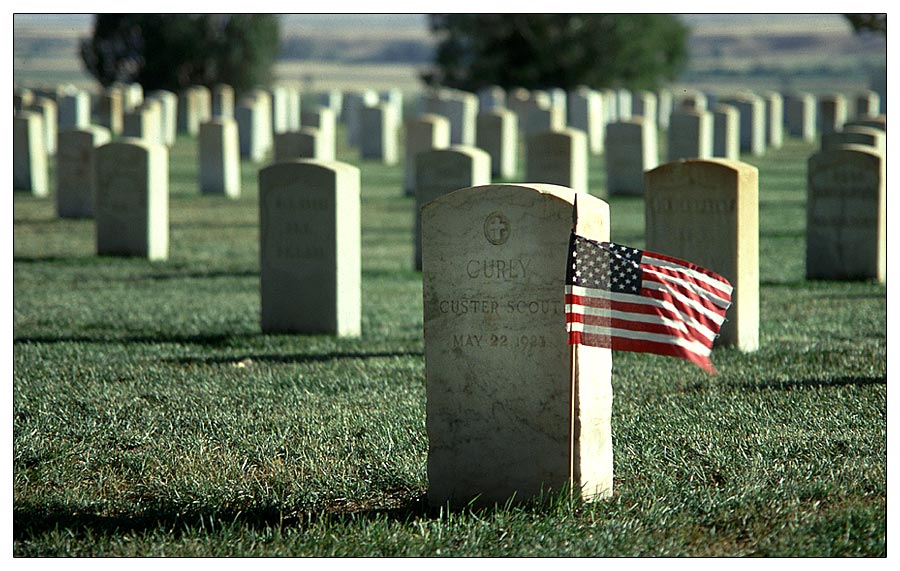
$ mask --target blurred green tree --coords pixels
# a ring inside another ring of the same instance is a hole
[[[551,87],[571,88],[580,85],[592,87],[623,87],[631,89],[653,89],[676,78],[686,65],[688,29],[676,16],[660,14],[433,14],[429,21],[431,31],[439,37],[433,68],[421,75],[424,83],[472,90],[494,84],[504,87],[546,88]]]
[[[178,92],[191,85],[212,85],[225,82],[239,92],[267,84],[271,79],[273,66],[279,50],[279,23],[276,15],[266,14],[97,14],[95,20],[92,38],[83,39],[80,46],[81,57],[87,69],[102,85],[107,86],[117,81],[140,83],[146,90],[163,89]]]
[[[868,14],[858,13],[856,14],[844,14],[845,18],[850,22],[856,33],[867,32],[875,32],[886,36],[887,28],[887,14]]]

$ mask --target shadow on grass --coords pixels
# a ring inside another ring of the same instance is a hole
[[[146,343],[150,344],[163,343],[190,344],[219,347],[232,345],[240,340],[258,337],[258,333],[248,333],[244,334],[196,334],[192,335],[164,334],[132,335],[73,335],[69,336],[61,335],[39,335],[15,337],[14,344],[35,343],[112,343],[116,344],[129,343]]]
[[[299,363],[322,362],[344,359],[357,359],[419,357],[424,355],[424,351],[397,351],[351,352],[342,351],[314,354],[260,354],[238,355],[226,357],[186,357],[166,360],[166,362],[177,363],[187,365],[207,365],[230,364],[243,362],[256,363]]]
[[[886,376],[875,377],[845,376],[847,377],[823,378],[797,379],[748,384],[734,383],[729,383],[728,387],[743,390],[773,390],[814,389],[826,387],[886,385]]]
[[[16,507],[13,511],[13,541],[28,541],[54,531],[65,531],[75,537],[107,537],[158,532],[168,534],[175,540],[192,531],[205,530],[211,533],[217,530],[241,527],[262,530],[269,528],[289,529],[294,528],[303,530],[323,521],[334,524],[350,523],[356,521],[386,520],[396,522],[408,522],[423,518],[441,517],[441,509],[429,507],[425,494],[393,501],[393,505],[367,507],[338,504],[301,512],[293,511],[286,514],[280,506],[266,505],[220,509],[213,506],[194,507],[189,505],[148,502],[148,507],[135,514],[105,515],[73,512],[71,507],[61,505]]]

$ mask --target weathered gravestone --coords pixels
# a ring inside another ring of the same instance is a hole
[[[524,130],[523,135],[528,138],[536,134],[552,131],[558,131],[564,129],[566,125],[566,116],[561,108],[553,105],[549,102],[542,102],[536,99],[531,101],[531,104],[524,107]]]
[[[618,99],[614,90],[607,88],[605,89],[600,89],[599,92],[603,100],[604,123],[619,122],[618,105]]]
[[[398,144],[399,118],[394,107],[388,104],[383,103],[361,109],[360,155],[363,159],[377,160],[387,165],[395,165],[398,161]]]
[[[231,198],[239,198],[241,191],[239,136],[237,122],[231,117],[217,116],[209,121],[199,125],[199,154],[200,190],[201,194],[216,195],[221,195]]]
[[[143,103],[130,112],[124,114],[123,137],[140,138],[152,143],[165,144],[162,122],[163,111],[161,101],[147,98]]]
[[[724,158],[728,160],[740,160],[740,113],[734,106],[723,104],[718,104],[713,111],[713,157]]]
[[[714,159],[710,160],[692,160],[665,164],[647,173],[645,197],[645,249],[686,260],[724,276],[733,286],[732,304],[721,327],[717,344],[736,346],[739,350],[748,352],[757,350],[759,345],[759,288],[758,169],[742,162]]]
[[[99,147],[95,151],[96,179],[95,208],[96,246],[98,255],[140,256],[152,260],[164,260],[168,258],[169,233],[169,220],[168,149],[162,144],[149,142],[143,139],[125,137]]]
[[[270,124],[269,111],[263,100],[252,97],[246,97],[241,100],[235,110],[235,119],[238,125],[239,137],[239,144],[241,157],[256,162],[262,162],[269,150],[267,130]]]
[[[111,135],[108,129],[98,126],[91,126],[85,129],[59,132],[57,159],[57,181],[56,204],[57,215],[62,218],[93,218],[96,184],[95,149],[111,141]]]
[[[673,110],[673,95],[671,91],[667,89],[662,89],[657,92],[657,104],[658,128],[664,130],[668,130],[670,116]]]
[[[632,100],[632,93],[625,88],[615,89],[615,93],[618,117],[619,121],[627,120],[633,117]]]
[[[261,280],[261,327],[263,332],[316,334],[323,333],[341,336],[359,336],[361,329],[361,249],[360,170],[352,165],[334,161],[296,160],[271,165],[260,170],[259,186]]]
[[[480,114],[477,120],[476,146],[486,151],[491,156],[491,175],[502,178],[512,178],[516,175],[518,154],[518,123],[514,112],[508,109],[497,108]]]
[[[177,109],[177,131],[195,137],[198,133],[200,124],[209,120],[212,114],[212,96],[208,87],[195,85],[183,90],[178,98]]]
[[[423,210],[423,279],[427,439],[428,500],[431,505],[461,506],[530,501],[567,489],[587,500],[611,496],[613,484],[611,350],[567,343],[564,289],[568,248],[577,194],[577,233],[595,240],[609,240],[609,207],[597,198],[562,187],[530,183],[481,186],[456,191],[427,204]]]
[[[235,100],[235,91],[233,87],[227,84],[217,84],[211,88],[211,101],[212,109],[211,113],[213,118],[219,117],[234,118]]]
[[[445,149],[438,149],[419,153],[416,157],[416,178],[414,216],[414,269],[422,270],[421,229],[421,210],[424,205],[450,192],[469,187],[490,184],[491,180],[490,170],[491,160],[487,152],[479,148],[460,145],[456,145]]]
[[[478,111],[478,97],[474,94],[459,90],[442,88],[427,93],[422,100],[424,113],[433,113],[446,117],[450,123],[452,145],[462,145],[473,146],[476,142],[476,126]]]
[[[379,100],[378,95],[374,90],[366,90],[361,92],[353,92],[345,94],[343,98],[343,107],[341,115],[346,127],[348,145],[358,149],[361,143],[362,123],[362,110],[367,107],[377,105]]]
[[[680,109],[672,113],[670,117],[670,126],[667,134],[668,148],[668,161],[697,158],[702,159],[711,158],[713,153],[713,117],[711,112],[685,109]]]
[[[693,90],[684,90],[678,98],[677,109],[682,110],[705,111],[707,110],[709,106],[706,94],[700,91],[691,89]]]
[[[784,102],[781,94],[776,92],[767,92],[764,97],[766,117],[766,137],[767,145],[772,148],[777,149],[783,147]]]
[[[290,94],[286,86],[274,86],[269,91],[271,99],[271,120],[273,135],[287,132],[291,130],[289,123]]]
[[[321,106],[316,106],[309,110],[304,110],[301,114],[301,126],[314,128],[318,130],[317,151],[317,159],[329,161],[335,160],[336,153],[337,121],[334,112],[329,108]]]
[[[814,95],[806,93],[797,93],[786,96],[785,103],[785,121],[789,135],[800,138],[804,141],[809,142],[814,142],[816,135],[817,109],[817,102]]]
[[[759,96],[751,93],[747,93],[721,99],[723,103],[731,105],[738,109],[740,116],[740,147],[742,152],[747,152],[754,156],[763,156],[766,151],[765,103]]]
[[[600,93],[582,85],[568,96],[568,127],[583,131],[587,134],[589,151],[594,155],[602,154],[604,149],[605,123],[603,109],[603,99]]]
[[[878,129],[870,127],[854,126],[849,126],[845,125],[844,129],[839,132],[830,133],[822,135],[821,146],[821,150],[828,150],[849,144],[870,146],[874,148],[884,156],[886,153],[886,133]]]
[[[818,98],[818,106],[817,123],[818,131],[822,134],[830,133],[842,130],[848,114],[846,97],[841,94],[832,94],[828,95],[823,95]]]
[[[107,88],[104,92],[98,95],[94,114],[96,123],[100,126],[107,128],[114,137],[122,134],[124,116],[123,93],[121,89],[113,88]]]
[[[318,94],[317,101],[319,105],[331,109],[333,112],[337,121],[341,121],[342,119],[341,115],[343,104],[343,94],[340,90],[332,89]]]
[[[89,92],[77,90],[75,91],[69,91],[59,96],[57,100],[58,124],[58,130],[80,129],[88,126],[91,122],[91,104]]]
[[[627,121],[611,123],[606,126],[606,136],[604,148],[607,182],[608,195],[642,195],[644,191],[644,173],[658,166],[657,128],[655,123],[642,118],[633,118]]]
[[[47,154],[44,144],[44,138],[41,113],[32,111],[22,111],[14,114],[13,127],[13,162],[14,190],[28,191],[35,196],[42,197],[49,195],[49,169]]]
[[[23,111],[34,102],[35,94],[31,89],[20,86],[16,86],[14,89],[14,111]]]
[[[177,131],[177,117],[178,97],[175,93],[164,90],[157,90],[148,94],[144,101],[153,100],[159,101],[161,105],[160,126],[163,141],[169,148],[175,143]]]
[[[643,117],[658,123],[657,98],[655,93],[647,91],[639,91],[633,94],[632,103],[632,116],[638,116]]]
[[[42,117],[42,129],[44,140],[44,146],[48,155],[52,156],[56,154],[58,131],[57,106],[55,101],[48,97],[40,96],[36,96],[31,104],[25,108],[28,110],[38,112]]]
[[[480,113],[483,113],[506,107],[506,91],[500,86],[493,85],[481,88],[477,93]]]
[[[558,185],[568,187],[578,192],[588,192],[588,161],[587,138],[584,132],[576,129],[564,129],[556,131],[541,133],[530,136],[527,140],[526,151],[526,180],[533,182]]]
[[[882,114],[874,117],[858,118],[844,123],[844,127],[854,127],[858,126],[863,127],[869,127],[878,129],[882,131],[886,134],[886,115]]]
[[[884,156],[872,148],[859,145],[847,145],[833,149],[824,150],[812,156],[808,161],[807,196],[806,274],[808,279],[874,279],[883,283],[886,279],[886,222],[885,189],[886,165]]]
[[[856,99],[855,115],[860,118],[867,117],[873,117],[879,115],[881,99],[879,93],[869,90],[857,94]]]
[[[421,152],[437,149],[442,149],[450,146],[450,127],[449,120],[439,115],[426,113],[407,120],[404,125],[405,134],[404,183],[404,191],[407,196],[413,196],[415,192],[416,155]]]
[[[274,157],[275,162],[281,162],[298,159],[334,160],[333,149],[329,147],[329,142],[319,129],[311,127],[305,127],[297,131],[275,134]]]

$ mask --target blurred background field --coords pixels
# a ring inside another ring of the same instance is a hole
[[[672,88],[687,87],[715,90],[749,88],[753,89],[804,90],[814,93],[841,91],[856,91],[873,87],[878,90],[886,80],[886,39],[874,34],[855,35],[849,23],[839,14],[692,14],[680,16],[691,29],[688,70]],[[291,14],[282,16],[282,48],[276,71],[277,80],[296,82],[311,90],[333,88],[371,88],[376,90],[396,87],[410,93],[422,88],[417,75],[431,62],[436,40],[429,32],[425,14]],[[39,15],[17,14],[14,19],[14,79],[17,83],[70,82],[81,87],[93,87],[94,81],[83,70],[78,54],[78,39],[91,35],[92,15]]]

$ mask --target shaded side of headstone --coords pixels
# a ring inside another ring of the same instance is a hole
[[[123,127],[123,137],[140,138],[152,143],[165,144],[162,122],[163,110],[161,101],[148,98],[140,105],[130,112],[125,113]]]
[[[733,285],[732,304],[721,327],[717,344],[734,346],[747,353],[759,348],[759,235],[758,212],[758,170],[749,164],[721,159],[682,161],[663,165],[646,174],[645,213],[645,245],[647,250],[686,260],[724,276]]]
[[[274,158],[275,162],[281,162],[299,159],[333,160],[333,153],[329,152],[327,141],[319,129],[311,127],[304,127],[298,131],[281,133],[275,135]],[[324,157],[332,157],[327,159]]]
[[[662,89],[657,92],[657,108],[658,120],[657,127],[662,130],[668,130],[670,117],[673,110],[673,95],[671,91],[667,89]]]
[[[349,146],[356,148],[360,147],[361,139],[360,134],[362,131],[362,113],[364,108],[378,104],[378,96],[376,92],[372,90],[366,90],[361,92],[353,92],[345,94],[343,100],[342,120],[345,122],[347,134],[347,142]]]
[[[321,106],[316,106],[308,110],[304,110],[301,114],[301,123],[302,127],[310,127],[318,130],[318,136],[321,140],[317,141],[316,151],[318,154],[315,158],[322,160],[331,161],[335,160],[336,154],[337,120],[333,110],[327,107]]]
[[[164,260],[168,258],[169,240],[169,219],[168,150],[164,145],[135,138],[122,138],[95,149],[96,173],[95,215],[97,255],[142,256],[150,260]]]
[[[682,109],[671,113],[669,129],[667,133],[668,149],[668,162],[685,159],[704,159],[711,158],[713,153],[713,137],[714,127],[712,114],[708,111],[701,111]]]
[[[577,192],[588,192],[588,161],[587,138],[584,132],[576,129],[564,129],[557,131],[551,131],[534,135],[528,138],[526,146],[526,179],[531,182],[559,185],[571,188]]]
[[[361,331],[361,229],[359,169],[349,164],[333,161],[296,160],[271,165],[259,171],[261,329],[267,333],[330,334],[340,336],[358,336]]]
[[[658,124],[658,106],[657,97],[655,93],[647,91],[639,91],[633,94],[632,103],[632,116],[641,116]]]
[[[483,113],[478,116],[476,140],[477,147],[486,151],[491,156],[491,175],[497,177],[508,179],[516,176],[518,163],[518,123],[514,112],[508,109],[496,108],[492,111]]]
[[[421,152],[437,149],[443,149],[450,146],[450,126],[448,118],[432,113],[425,113],[404,122],[405,142],[404,149],[405,153],[404,160],[404,191],[407,196],[413,196],[415,192],[416,155]]]
[[[399,119],[396,114],[393,106],[384,103],[373,106],[361,108],[360,158],[380,161],[387,165],[395,165],[398,161],[398,143]]]
[[[225,84],[217,84],[211,90],[212,117],[216,117],[233,118],[235,107],[235,90],[231,85]]]
[[[606,136],[604,148],[606,169],[606,182],[608,195],[644,195],[644,173],[656,167],[659,163],[657,141],[657,130],[655,124],[642,118],[634,118],[627,121],[613,123],[606,125]]]
[[[740,113],[733,105],[720,104],[713,110],[713,157],[736,161],[740,159]]]
[[[808,161],[807,192],[806,274],[808,279],[873,279],[883,283],[886,279],[886,218],[885,191],[886,165],[884,157],[874,149],[859,145],[847,145],[833,149],[824,150],[812,156]]]
[[[816,137],[817,109],[817,102],[814,95],[806,93],[790,94],[785,100],[785,121],[789,135],[800,138],[806,142],[813,142]]]
[[[160,126],[164,143],[170,148],[175,143],[177,132],[177,115],[178,97],[175,93],[164,90],[157,90],[148,94],[144,101],[151,99],[160,101],[161,107]]]
[[[14,114],[13,125],[13,162],[14,190],[26,191],[37,197],[43,197],[49,195],[49,166],[46,150],[44,146],[43,119],[40,113],[33,111],[22,111]]]
[[[97,124],[108,129],[113,136],[117,136],[121,134],[123,129],[124,109],[122,91],[119,89],[109,88],[98,96],[95,115]]]
[[[818,99],[817,125],[819,133],[826,134],[842,130],[848,116],[847,101],[845,96],[841,94],[831,94],[829,95],[821,95]]]
[[[89,218],[94,216],[94,203],[96,191],[96,182],[95,149],[111,141],[111,135],[108,129],[98,126],[93,126],[82,130],[72,130],[60,132],[58,138],[56,210],[60,218]]]
[[[240,162],[240,154],[238,128],[236,120],[230,117],[218,116],[200,125],[198,135],[199,147],[200,193],[210,195],[221,195],[231,198],[239,198],[241,191]]]
[[[880,114],[881,97],[876,91],[868,90],[856,95],[855,102],[855,116],[860,118],[867,117],[874,117]]]
[[[57,100],[58,130],[79,129],[87,127],[91,121],[91,108],[90,95],[86,92],[81,90],[61,95]]]
[[[56,154],[57,148],[58,127],[57,108],[56,102],[48,97],[40,96],[36,96],[31,104],[25,109],[41,113],[42,119],[42,128],[44,140],[44,146],[48,155],[52,156]]]
[[[460,145],[455,145],[445,149],[437,149],[416,154],[416,177],[414,219],[414,268],[420,271],[422,267],[421,230],[421,210],[424,205],[450,192],[469,187],[490,184],[491,180],[490,170],[491,160],[487,152],[479,148]]]
[[[769,92],[765,94],[764,100],[766,113],[766,137],[767,145],[772,148],[777,149],[783,147],[784,102],[780,93],[774,92]]]
[[[604,150],[605,124],[603,105],[603,99],[599,92],[586,87],[580,87],[568,95],[568,123],[571,128],[581,130],[587,134],[590,154],[597,155],[602,154]]]
[[[260,100],[249,97],[241,100],[235,110],[235,119],[238,125],[239,137],[239,145],[241,157],[256,162],[263,162],[268,152],[266,143],[267,137],[266,132],[268,121],[265,115],[268,111],[263,106]]]
[[[886,155],[886,134],[882,131],[871,127],[851,126],[845,126],[844,130],[837,132],[822,135],[821,146],[821,150],[830,150],[848,144],[869,146],[874,148],[883,155]]]
[[[529,501],[552,496],[566,488],[587,501],[611,496],[613,487],[611,353],[608,349],[567,345],[564,290],[567,256],[576,193],[568,188],[536,184],[485,186],[459,190],[430,203],[423,208],[423,282],[426,394],[426,425],[428,437],[428,502],[432,505],[460,506]],[[609,239],[609,205],[590,195],[577,195],[577,233],[599,241]]]
[[[723,98],[722,103],[728,104],[737,108],[740,114],[740,147],[742,152],[746,152],[756,157],[764,155],[766,150],[765,104],[761,97],[754,94],[745,94],[739,96]]]

